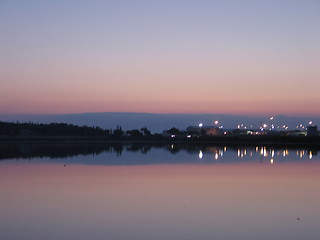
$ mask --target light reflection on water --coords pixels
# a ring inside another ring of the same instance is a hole
[[[131,165],[158,164],[199,163],[204,164],[228,162],[256,161],[274,163],[289,161],[319,160],[318,152],[318,148],[297,148],[262,146],[226,146],[204,145],[164,144],[155,145],[136,143],[129,143],[125,144],[117,143],[110,143],[106,144],[100,143],[83,143],[81,144],[66,143],[62,144],[21,144],[0,146],[0,162],[11,160],[27,160],[39,162],[52,162],[74,164],[107,165]]]
[[[296,240],[305,239],[312,240],[319,239],[320,233],[320,161],[316,149],[295,149],[266,147],[198,146],[185,146],[173,144],[159,147],[145,147],[128,145],[109,147],[104,150],[81,147],[80,154],[71,147],[62,146],[44,151],[24,145],[20,154],[1,153],[0,170],[0,239],[11,240],[28,240],[111,239],[139,239],[143,240],[156,239],[182,240],[206,239],[240,239],[253,240],[285,239]]]
[[[237,148],[237,155],[232,157],[244,159],[245,158],[257,158],[259,155],[260,159],[268,159],[271,161],[269,162],[274,162],[276,157],[280,161],[284,160],[287,157],[289,157],[289,149],[288,148],[280,149],[276,149],[271,147],[267,148],[266,146],[257,147],[253,147],[249,148],[245,147],[241,147]],[[295,156],[292,158],[297,159],[297,158],[302,159],[306,159],[306,155],[308,159],[312,159],[315,154],[317,157],[318,151],[316,150],[310,150],[300,149],[298,150],[293,150],[291,151],[291,155],[290,157]],[[207,147],[208,154],[212,153],[214,157],[215,160],[218,160],[219,158],[223,158],[228,149],[227,147],[209,147],[208,149]],[[204,155],[202,150],[200,150],[199,153],[199,158],[201,158],[202,159]]]

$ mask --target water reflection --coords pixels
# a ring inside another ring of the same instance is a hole
[[[303,239],[314,240],[319,239],[320,163],[317,149],[292,149],[287,147],[279,148],[267,146],[229,146],[172,144],[106,143],[26,143],[24,144],[0,144],[0,186],[1,214],[0,239],[11,240],[64,240],[75,239],[80,240],[127,239],[152,240],[237,239],[256,240],[283,239],[298,240]]]
[[[48,159],[57,161],[60,159],[71,159],[76,157],[77,161],[90,157],[90,164],[140,164],[165,163],[180,163],[193,162],[206,163],[236,161],[247,161],[252,160],[264,162],[274,163],[286,161],[319,159],[317,148],[301,148],[301,149],[285,147],[259,146],[220,146],[207,144],[203,145],[177,144],[179,143],[169,144],[164,143],[150,144],[136,143],[98,142],[66,142],[62,143],[12,143],[0,144],[0,160],[7,160],[11,159],[18,160],[22,159],[35,160]],[[100,162],[95,162],[98,158]]]

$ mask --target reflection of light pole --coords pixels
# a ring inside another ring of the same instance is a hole
[[[201,149],[199,152],[199,156],[198,154],[200,160],[201,159],[203,158],[203,153]]]

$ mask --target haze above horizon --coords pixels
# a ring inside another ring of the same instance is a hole
[[[297,1],[282,0],[260,1],[191,1],[170,0],[158,1],[137,0],[105,1],[96,0],[90,1],[9,1],[5,0],[0,2],[0,79],[0,115],[25,114],[58,114],[92,112],[138,112],[161,113],[201,113],[255,115],[273,115],[320,116],[320,2],[315,0]]]

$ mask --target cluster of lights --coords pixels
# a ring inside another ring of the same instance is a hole
[[[278,156],[287,157],[289,154],[289,150],[287,149],[275,151],[274,149],[269,149],[266,147],[255,147],[255,152],[259,154],[261,157],[268,158],[270,157],[270,163],[273,164],[275,163],[275,157]],[[253,152],[252,150],[248,151],[247,149],[243,149],[239,148],[237,151],[237,157],[242,158],[243,158],[248,155],[251,157],[253,157],[254,150]],[[218,149],[214,149],[210,150],[214,155],[214,159],[218,161],[219,157],[223,157],[225,152],[227,151],[227,147],[224,147],[223,150]],[[303,158],[306,154],[310,160],[313,158],[313,152],[311,151],[299,150],[295,153],[299,158]],[[204,155],[204,154],[203,150],[199,150],[199,154],[198,155],[199,159],[203,159]]]
[[[223,157],[225,152],[227,151],[227,147],[222,148],[224,149],[212,148],[214,149],[208,149],[209,151],[214,153],[214,159],[217,160],[220,158],[218,157]],[[198,155],[199,159],[202,159],[204,156],[204,154],[202,150],[199,150],[199,154]]]
[[[264,131],[268,129],[271,130],[275,129],[279,129],[281,128],[285,130],[288,130],[289,128],[289,126],[285,124],[281,126],[275,126],[273,122],[274,118],[272,115],[269,119],[271,122],[270,124],[264,123],[263,122],[260,126],[260,131]],[[237,125],[237,129],[247,129],[248,127],[242,123]],[[220,129],[224,128],[224,126],[222,125],[219,126],[219,121],[215,119],[214,124],[215,125]],[[298,129],[300,128],[303,129],[307,129],[305,128],[307,127],[302,124],[299,125],[295,127]],[[201,128],[205,125],[203,123],[199,123],[199,127]],[[313,121],[309,121],[308,123],[309,125],[313,125]],[[252,126],[251,124],[249,129],[251,129],[253,128],[253,124]],[[224,132],[225,136],[227,133],[228,132]],[[255,134],[259,134],[257,131]]]
[[[247,129],[247,127],[243,124],[238,124],[237,128],[240,129]]]
[[[307,154],[308,154],[308,158],[311,159],[313,158],[313,152],[312,151],[298,150],[296,151],[296,155],[300,157],[301,158],[302,158]]]
[[[219,121],[217,119],[216,121],[215,119],[214,124],[218,126],[219,125]],[[199,123],[198,125],[199,127],[203,127],[204,124],[203,123]]]

